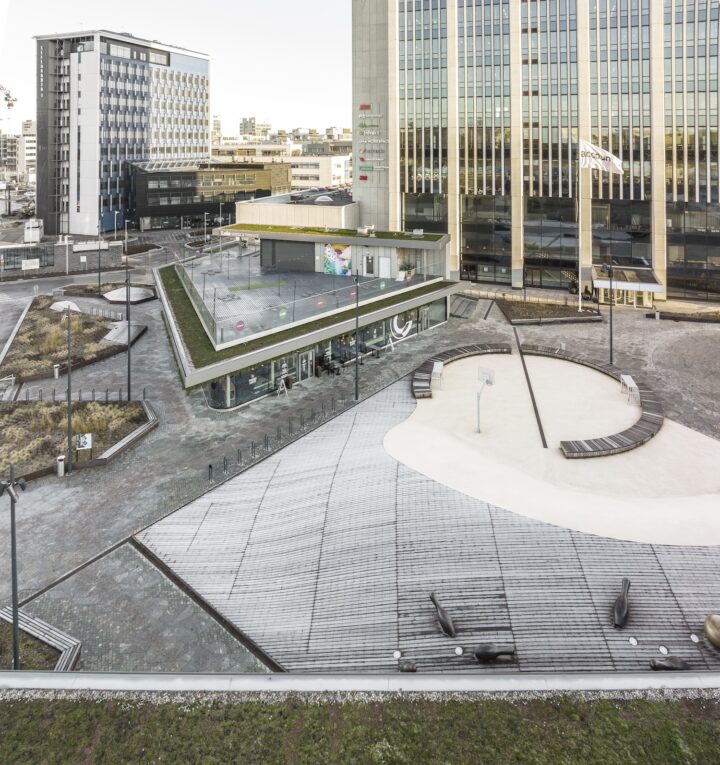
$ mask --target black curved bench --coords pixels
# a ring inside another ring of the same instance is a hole
[[[511,354],[511,345],[504,343],[487,343],[463,346],[439,353],[424,362],[412,374],[411,387],[414,398],[432,398],[431,382],[433,367],[436,362],[449,363],[467,357],[490,354]]]
[[[646,443],[661,429],[664,419],[662,404],[656,394],[648,387],[634,378],[638,388],[641,417],[633,426],[619,433],[604,437],[574,441],[562,441],[560,447],[565,457],[571,459],[598,457],[630,451]],[[620,382],[622,371],[618,367],[556,348],[544,346],[526,344],[521,346],[522,354],[557,358],[589,367],[609,376]]]

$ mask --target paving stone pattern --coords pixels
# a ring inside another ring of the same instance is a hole
[[[83,643],[77,669],[87,671],[200,672],[231,673],[266,672],[270,671],[209,615],[173,584],[129,544],[125,544],[99,562],[92,564],[67,581],[35,600],[23,610],[56,626],[62,624],[64,630]]]
[[[454,491],[400,465],[383,450],[384,433],[411,414],[414,404],[407,381],[401,381],[143,532],[139,539],[220,612],[245,632],[285,668],[294,671],[387,671],[395,668],[394,650],[417,662],[419,670],[479,669],[470,652],[480,641],[514,642],[518,659],[481,670],[642,670],[663,645],[698,669],[720,669],[720,654],[690,640],[691,633],[701,634],[703,617],[716,606],[720,577],[720,551],[716,548],[677,548],[621,542],[569,531],[496,508]],[[623,575],[632,577],[630,622],[624,631],[612,628],[612,605]],[[428,596],[432,590],[453,616],[460,634],[453,640],[441,634]],[[462,658],[454,654],[456,645],[466,649]],[[631,635],[640,641],[636,648],[628,643]],[[706,576],[699,588],[697,571]]]

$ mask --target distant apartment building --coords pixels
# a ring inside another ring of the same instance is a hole
[[[23,183],[35,184],[36,180],[37,158],[37,147],[36,124],[34,120],[27,120],[22,123],[22,132],[19,137],[18,148],[18,160],[17,164],[18,180]]]
[[[219,116],[215,115],[212,119],[212,123],[211,140],[212,145],[219,144],[222,139],[222,127],[221,120]]]
[[[270,134],[272,127],[270,123],[266,123],[258,122],[255,117],[242,118],[239,124],[239,133],[241,137],[260,140],[267,140]]]
[[[18,158],[20,135],[4,133],[0,130],[0,180],[11,181],[17,180],[18,172]]]
[[[292,190],[339,187],[352,183],[352,161],[351,148],[347,148],[344,154],[331,154],[328,150],[328,142],[311,144],[315,150],[319,146],[325,147],[322,155],[313,151],[312,155],[304,155],[304,144],[274,142],[252,143],[248,142],[234,145],[224,145],[214,146],[212,151],[214,159],[223,161],[264,163],[269,162],[290,162],[292,167]]]
[[[196,228],[205,225],[226,225],[234,222],[236,203],[289,192],[291,188],[291,173],[289,163],[244,163],[207,161],[196,163],[159,161],[131,164],[131,217],[135,225],[142,231],[157,229]]]
[[[338,156],[326,155],[305,155],[301,157],[292,159],[292,178],[293,190],[299,190],[315,188],[333,188],[352,184],[352,155],[348,154]]]
[[[141,161],[199,161],[208,158],[210,150],[209,81],[209,61],[207,55],[122,33],[97,30],[37,37],[37,215],[44,220],[46,233],[52,235],[65,233],[91,235],[123,225],[128,210],[131,163]]]

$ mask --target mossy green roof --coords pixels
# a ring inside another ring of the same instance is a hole
[[[199,369],[258,350],[269,344],[274,344],[293,339],[353,318],[356,310],[352,308],[310,322],[280,330],[272,335],[259,337],[219,350],[215,350],[179,278],[173,265],[162,267],[159,272],[167,297],[171,304],[177,325],[194,367]],[[361,306],[359,312],[362,316],[393,305],[402,303],[410,299],[442,290],[452,285],[451,281],[439,281],[408,291],[399,292],[385,299]]]
[[[251,233],[285,234],[314,237],[321,236],[325,238],[361,238],[385,240],[439,242],[446,234],[436,233],[425,233],[417,236],[407,232],[389,231],[391,232],[379,231],[373,232],[374,236],[358,233],[357,229],[327,229],[323,227],[303,227],[239,223],[222,228],[226,231],[235,231]]]

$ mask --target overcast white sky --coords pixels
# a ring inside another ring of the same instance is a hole
[[[32,36],[98,28],[127,33],[208,53],[211,57],[211,112],[222,117],[224,134],[235,135],[240,117],[253,116],[282,128],[351,126],[351,0],[149,0],[123,0],[119,3],[108,3],[97,0],[0,0],[0,81],[19,101],[9,112],[0,98],[0,131],[18,131],[21,120],[35,118],[35,44]]]

